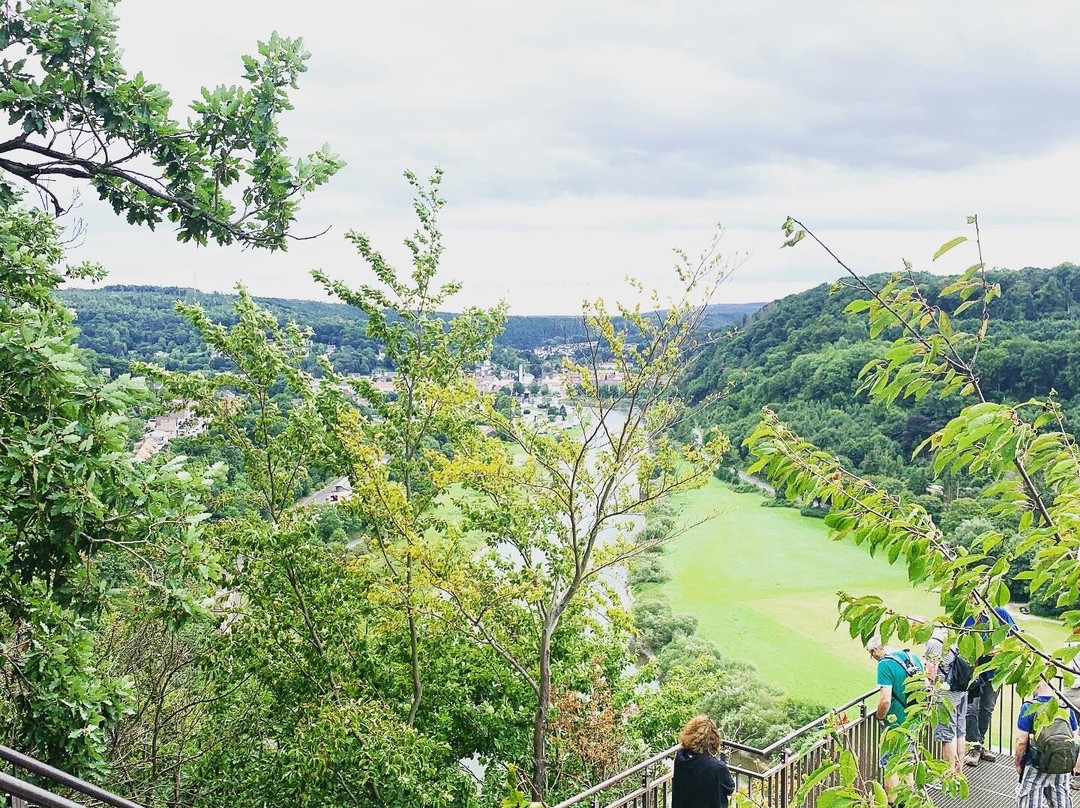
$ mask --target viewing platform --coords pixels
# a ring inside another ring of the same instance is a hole
[[[844,733],[858,761],[862,778],[880,778],[878,742],[879,730],[873,715],[879,692],[876,688],[791,733],[762,750],[726,740],[720,753],[726,758],[737,786],[737,805],[758,808],[789,808],[802,782],[825,761],[837,758],[840,752],[835,736],[822,732],[831,714],[845,717]],[[1017,777],[1012,758],[1016,722],[1021,703],[1012,687],[1004,687],[989,732],[988,744],[999,756],[998,762],[965,767],[970,793],[967,800],[954,799],[933,788],[927,791],[932,802],[942,808],[1014,808]],[[677,745],[573,797],[557,804],[552,808],[663,808],[669,806],[673,761]],[[813,807],[815,794],[838,783],[829,779],[812,793],[805,804]],[[1080,791],[1071,792],[1073,808],[1080,808]]]

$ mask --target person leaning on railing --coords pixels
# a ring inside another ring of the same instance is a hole
[[[874,636],[867,643],[866,648],[876,665],[876,682],[879,688],[879,698],[874,714],[883,734],[879,742],[880,748],[887,748],[891,745],[886,739],[889,733],[903,724],[906,718],[907,679],[923,672],[923,662],[908,649],[894,651],[883,644],[880,637]],[[891,804],[893,791],[899,784],[899,777],[895,774],[887,774],[883,784]],[[881,769],[886,769],[891,756],[891,752],[883,752],[880,761]]]
[[[706,715],[702,714],[694,717],[684,725],[679,734],[680,749],[676,752],[672,782],[672,797],[671,808],[727,808],[729,796],[735,791],[735,783],[726,762],[717,757],[722,740],[718,726]]]

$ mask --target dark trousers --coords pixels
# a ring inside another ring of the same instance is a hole
[[[985,745],[986,736],[991,722],[991,718],[1000,694],[1000,689],[995,689],[991,681],[983,676],[979,676],[976,683],[969,691],[969,701],[966,720],[966,739],[969,744]]]

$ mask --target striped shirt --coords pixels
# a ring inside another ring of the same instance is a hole
[[[1071,808],[1069,791],[1070,781],[1070,774],[1053,774],[1040,772],[1031,765],[1026,765],[1016,787],[1017,808]]]

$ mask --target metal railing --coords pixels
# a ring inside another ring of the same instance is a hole
[[[9,808],[79,808],[102,805],[112,808],[143,808],[137,804],[10,748],[0,745],[0,759],[10,767],[11,773],[0,773],[0,794],[5,795]]]
[[[836,759],[840,752],[838,738],[832,734],[825,735],[821,731],[833,715],[838,716],[845,742],[855,755],[862,776],[867,779],[880,777],[879,731],[874,712],[879,692],[875,688],[786,735],[762,750],[726,740],[721,752],[736,783],[736,792],[744,802],[763,808],[788,808],[804,780],[825,761]],[[551,808],[665,808],[669,805],[674,755],[680,747],[676,745],[575,796],[556,804]],[[986,744],[1003,754],[1012,754],[1020,702],[1013,687],[1007,685],[1002,690],[987,733]],[[805,803],[812,806],[818,793],[837,784],[834,778],[817,785]],[[931,751],[940,755],[939,743],[932,742]]]
[[[839,753],[837,737],[820,733],[829,718],[838,715],[847,743],[854,753],[864,778],[876,778],[880,775],[878,741],[879,732],[873,717],[878,691],[872,690],[795,730],[763,749],[728,741],[724,743],[723,751],[740,796],[760,808],[788,808],[803,781],[826,760],[834,759]],[[11,773],[0,772],[0,794],[6,796],[9,808],[80,808],[103,805],[112,808],[138,808],[142,806],[0,744],[0,759],[10,767]],[[673,759],[680,746],[676,745],[556,805],[552,808],[667,808],[670,802]],[[1016,721],[1020,704],[1014,689],[1009,685],[1002,690],[988,733],[987,744],[1004,754],[1013,752]],[[810,796],[809,805],[820,790],[835,784],[827,779]]]

